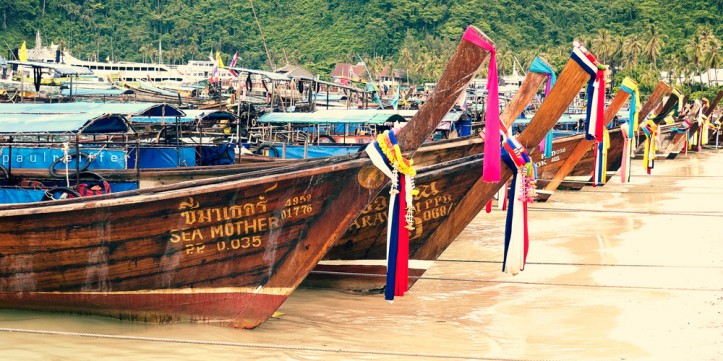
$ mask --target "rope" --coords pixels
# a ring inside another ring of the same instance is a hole
[[[69,174],[69,164],[70,160],[69,151],[69,142],[64,142],[62,147],[63,151],[63,161],[65,164],[65,169],[66,187],[70,187]],[[78,162],[80,161],[80,157],[78,154]]]
[[[249,0],[255,20],[261,36],[262,42],[264,46],[268,61],[272,71],[276,69],[275,68],[269,53],[263,33],[257,16],[255,10],[252,0]]]
[[[530,207],[527,209],[537,211],[568,212],[577,212],[600,213],[623,214],[631,214],[654,215],[694,216],[715,217],[719,217],[723,216],[723,212],[699,211],[668,212],[658,211],[651,211],[613,210],[596,210],[577,208],[546,208]]]
[[[527,262],[527,264],[560,266],[575,266],[598,267],[623,267],[646,268],[676,268],[699,269],[723,269],[723,266],[702,266],[680,265],[641,264],[624,264],[602,263],[586,263],[564,262]],[[479,263],[500,264],[502,261],[482,260],[449,259],[438,259],[434,262],[465,263]]]
[[[195,340],[185,339],[132,336],[60,331],[24,329],[14,328],[0,328],[0,332],[13,333],[65,336],[120,340],[127,341],[136,341],[170,343],[219,346],[246,348],[322,352],[376,355],[410,357],[425,357],[430,358],[502,361],[538,361],[534,359],[493,358],[467,355],[426,353],[410,352],[401,352],[378,350],[348,349],[340,348],[314,347],[287,345],[281,345],[257,343],[249,343],[218,341]]]
[[[508,281],[504,280],[485,280],[462,278],[434,277],[413,276],[408,277],[419,280],[453,282],[482,283],[507,284],[519,284],[541,286],[574,287],[585,288],[611,288],[643,290],[688,291],[713,292],[721,292],[723,289],[695,288],[675,287],[634,286],[618,285],[588,284],[557,283],[553,282]],[[311,273],[317,274],[334,275],[374,277],[385,277],[384,275],[374,274],[345,272],[325,271],[312,271]]]

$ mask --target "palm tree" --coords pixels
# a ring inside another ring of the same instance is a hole
[[[664,41],[663,40],[664,36],[656,25],[652,24],[649,28],[648,32],[646,35],[647,38],[643,52],[643,54],[646,58],[652,62],[651,65],[657,70],[657,62],[661,55],[661,51],[664,45]]]
[[[704,62],[709,69],[713,69],[714,73],[716,86],[719,85],[718,78],[718,68],[720,68],[723,63],[723,54],[720,48],[715,48],[710,51],[705,58]],[[710,75],[709,77],[709,86],[710,84]]]
[[[617,49],[617,45],[611,33],[606,29],[601,29],[593,40],[592,39],[591,47],[594,53],[601,57],[601,63],[607,64],[608,55],[609,56],[613,55]]]
[[[623,64],[625,68],[631,67],[635,67],[638,63],[638,57],[643,53],[644,47],[642,43],[638,39],[639,35],[633,34],[624,39],[621,49],[623,57]]]
[[[702,77],[702,73],[703,69],[701,67],[704,63],[703,61],[707,53],[707,44],[700,35],[700,31],[695,35],[689,39],[685,47],[685,50],[689,58],[695,67],[696,71],[699,75],[700,85],[702,91],[703,84]]]

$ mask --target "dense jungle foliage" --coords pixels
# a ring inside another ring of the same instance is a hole
[[[515,58],[526,67],[535,55],[542,55],[559,70],[566,61],[574,38],[582,41],[605,63],[610,65],[617,81],[630,74],[649,90],[655,83],[661,71],[669,72],[672,80],[680,74],[689,82],[691,76],[709,68],[723,68],[721,51],[723,0],[589,0],[584,2],[571,0],[545,1],[519,0],[378,0],[358,1],[296,0],[292,1],[230,0],[2,0],[0,34],[5,50],[18,47],[25,39],[32,48],[36,31],[40,31],[45,42],[59,43],[77,57],[87,59],[154,62],[158,60],[158,43],[162,43],[164,63],[179,64],[194,59],[206,59],[211,51],[220,51],[226,63],[235,52],[239,53],[242,66],[268,69],[290,63],[302,66],[325,78],[336,62],[356,62],[360,54],[375,72],[387,65],[404,70],[412,83],[437,80],[466,25],[476,25],[497,43],[501,72],[510,73]],[[704,86],[696,84],[692,90],[704,90]]]

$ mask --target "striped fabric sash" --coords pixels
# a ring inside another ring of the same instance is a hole
[[[599,142],[603,140],[604,104],[605,89],[604,74],[604,66],[598,64],[596,58],[577,42],[570,57],[579,64],[590,76],[587,88],[586,127],[586,139],[590,140],[594,140]]]
[[[535,57],[529,69],[531,72],[547,74],[548,78],[545,90],[545,99],[548,96],[551,89],[554,85],[557,77],[553,69],[546,62],[542,61],[539,57]],[[550,130],[540,144],[540,151],[543,152],[543,157],[548,158],[552,156],[553,130]]]
[[[526,149],[512,136],[508,136],[503,142],[502,151],[502,161],[514,172],[508,196],[508,204],[505,230],[504,255],[502,271],[509,274],[516,275],[524,269],[529,247],[529,237],[527,221],[527,204],[533,202],[536,196],[535,189],[536,169]]]
[[[607,180],[606,176],[607,170],[607,152],[610,145],[609,134],[608,130],[603,128],[603,141],[597,143],[595,150],[595,166],[593,172],[593,187],[604,184]]]
[[[500,131],[499,96],[498,87],[498,77],[496,57],[496,51],[494,44],[490,44],[482,38],[470,26],[464,34],[462,39],[470,42],[490,52],[490,59],[488,69],[487,89],[488,91],[487,106],[485,116],[485,141],[484,152],[485,156],[483,162],[483,181],[495,183],[500,181],[501,176],[500,161],[500,146],[497,138]]]
[[[639,88],[637,83],[629,77],[626,77],[621,84],[620,89],[631,95],[630,100],[629,119],[627,123],[620,125],[624,141],[621,168],[621,183],[630,182],[630,173],[632,158],[634,150],[634,138],[632,135],[637,131],[639,123],[639,111],[638,107],[640,103],[639,94]]]
[[[655,138],[658,128],[657,124],[655,124],[653,120],[649,119],[641,124],[640,129],[643,133],[645,137],[644,156],[643,160],[644,164],[647,174],[651,174],[651,172],[654,167],[654,161],[656,157],[656,152],[657,150],[656,145]]]
[[[413,178],[416,174],[412,160],[405,159],[397,142],[394,131],[387,131],[378,135],[377,140],[368,145],[365,149],[374,165],[392,180],[391,186],[387,224],[387,282],[385,290],[385,299],[391,301],[397,296],[403,296],[408,287],[409,231],[414,229],[414,213],[413,196],[419,193],[415,188]]]

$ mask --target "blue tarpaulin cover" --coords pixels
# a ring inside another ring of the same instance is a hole
[[[308,146],[308,153],[307,158],[315,158],[333,156],[344,155],[358,152],[360,145],[348,146],[334,145],[332,146]],[[287,145],[286,150],[286,158],[293,159],[304,159],[304,146]],[[277,150],[281,153],[281,148],[277,146]],[[281,154],[279,154],[280,158]]]
[[[183,147],[177,150],[175,147],[155,147],[153,148],[141,148],[140,153],[141,155],[140,168],[173,168],[187,166],[196,166],[196,156],[194,147]],[[136,157],[135,156],[136,152],[135,147],[129,150],[128,168],[135,168]],[[180,153],[180,165],[179,162],[179,151]]]
[[[393,111],[373,110],[322,110],[310,113],[269,113],[265,114],[259,118],[259,123],[300,124],[321,124],[344,123],[359,123],[380,125],[397,121],[404,122],[405,118],[401,115]]]
[[[56,148],[25,148],[13,147],[11,154],[6,146],[0,149],[0,163],[7,168],[9,164],[12,168],[28,168],[39,169],[43,168],[48,169],[54,161],[63,157],[63,150]],[[104,149],[99,152],[99,149],[87,149],[81,148],[81,153],[95,156],[88,169],[126,169],[126,152],[121,150],[112,150]],[[77,158],[73,158],[68,165],[69,169],[74,170],[76,167],[75,162]],[[55,166],[56,169],[65,168],[64,162]],[[75,153],[75,149],[71,149],[70,154]],[[87,158],[82,158],[83,163]],[[12,164],[9,163],[11,159],[12,157]]]
[[[89,103],[77,102],[75,103],[39,104],[9,103],[7,104],[0,104],[0,114],[22,113],[33,114],[57,114],[80,113],[104,113],[111,114],[159,116],[164,115],[169,117],[184,116],[184,112],[172,105],[166,104],[140,103]]]
[[[63,133],[72,132],[93,133],[124,133],[130,131],[130,127],[123,117],[99,112],[56,114],[7,113],[0,112],[0,133]]]

